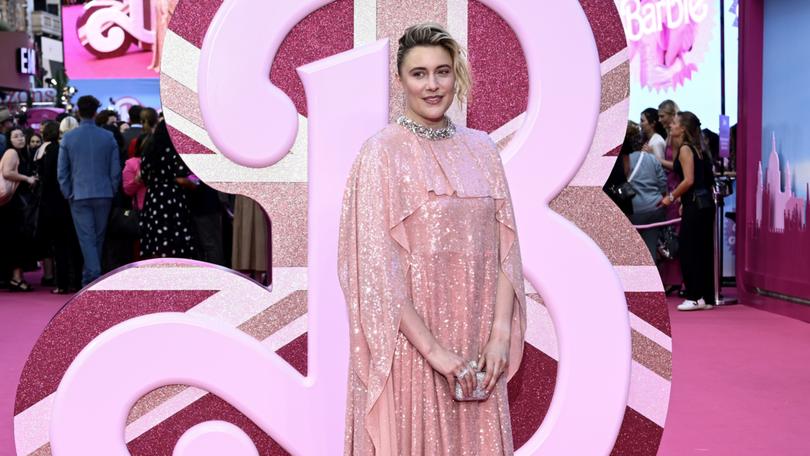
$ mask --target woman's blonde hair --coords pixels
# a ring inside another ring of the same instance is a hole
[[[455,95],[461,104],[469,98],[472,83],[465,50],[440,24],[429,22],[412,26],[407,29],[399,40],[399,46],[397,54],[397,72],[401,76],[402,65],[407,54],[412,48],[419,46],[440,46],[449,52],[453,60],[453,70],[456,80]]]
[[[59,126],[60,136],[61,136],[79,126],[78,121],[73,116],[69,116],[62,119]]]
[[[666,112],[673,116],[677,114],[680,110],[677,104],[673,100],[667,99],[659,104],[658,110]]]

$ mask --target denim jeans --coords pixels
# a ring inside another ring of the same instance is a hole
[[[84,260],[82,275],[82,286],[86,286],[98,278],[101,274],[101,256],[112,199],[108,198],[91,198],[71,201],[70,206],[74,224]]]

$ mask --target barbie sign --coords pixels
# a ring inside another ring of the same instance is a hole
[[[633,69],[632,73],[638,75],[641,86],[657,90],[675,88],[691,78],[693,73],[697,72],[707,50],[710,39],[713,14],[713,6],[706,0],[617,0],[616,3],[620,13],[628,42]]]

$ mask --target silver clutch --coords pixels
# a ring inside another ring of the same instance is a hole
[[[470,396],[466,397],[463,395],[463,391],[460,383],[456,379],[455,388],[455,400],[460,401],[483,401],[488,399],[489,393],[485,390],[484,380],[486,372],[482,371],[480,372],[475,372],[476,383],[476,387]]]

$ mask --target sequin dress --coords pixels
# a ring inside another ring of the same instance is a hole
[[[506,383],[518,367],[522,353],[526,321],[522,268],[512,206],[498,150],[485,133],[460,127],[451,138],[433,141],[419,137],[400,125],[391,124],[366,142],[353,166],[344,197],[339,244],[339,277],[349,310],[351,338],[351,362],[346,423],[345,455],[501,455],[514,453]],[[456,402],[444,377],[437,373],[399,330],[401,303],[410,302],[440,344],[466,359],[477,359],[488,339],[493,318],[498,276],[501,268],[513,286],[514,296],[509,373],[501,377],[490,399],[480,402]]]

